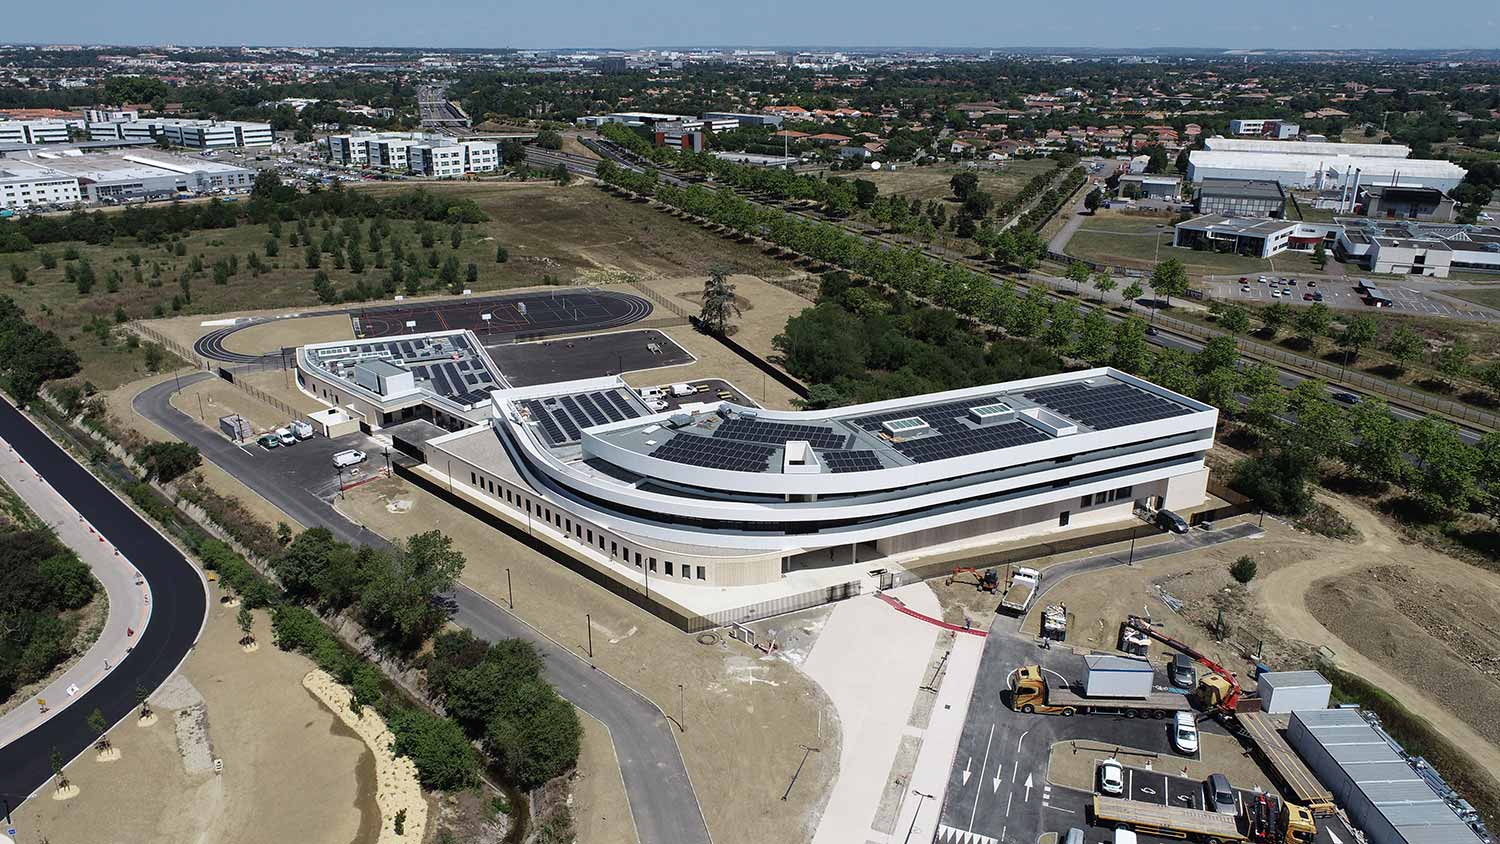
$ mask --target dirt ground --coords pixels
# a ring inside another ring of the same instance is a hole
[[[754,276],[741,274],[730,277],[730,281],[736,286],[735,295],[741,314],[731,319],[732,335],[735,340],[767,360],[777,354],[771,343],[773,337],[783,332],[788,320],[814,304],[799,295]],[[703,278],[690,277],[654,280],[646,283],[654,290],[669,297],[693,313],[697,313],[702,307]]]
[[[1296,530],[1268,517],[1263,538],[1157,559],[1131,569],[1118,568],[1070,578],[1048,592],[1047,603],[1065,603],[1070,613],[1069,645],[1107,650],[1114,648],[1123,616],[1148,612],[1166,631],[1221,660],[1244,679],[1253,675],[1253,662],[1244,655],[1260,649],[1264,661],[1277,668],[1306,667],[1317,652],[1390,693],[1415,714],[1425,718],[1486,770],[1500,770],[1500,728],[1491,714],[1500,706],[1500,683],[1496,682],[1497,627],[1500,623],[1500,576],[1403,540],[1381,517],[1343,497],[1319,495],[1357,527],[1361,538],[1345,543]],[[1241,555],[1250,555],[1258,564],[1257,578],[1244,588],[1228,576],[1228,566]],[[1158,588],[1184,603],[1182,613],[1175,612],[1162,601]],[[1210,632],[1223,611],[1225,641],[1216,642]],[[1165,658],[1161,646],[1152,646],[1153,659]]]
[[[67,776],[82,789],[78,797],[65,801],[34,799],[14,814],[25,840],[86,841],[98,844],[135,844],[139,842],[248,844],[270,840],[365,844],[375,840],[380,822],[374,803],[375,775],[373,760],[361,741],[301,686],[301,679],[314,665],[306,658],[274,648],[267,614],[258,611],[255,634],[263,646],[251,655],[240,650],[234,609],[220,605],[215,594],[206,631],[182,671],[204,698],[213,757],[224,760],[223,774],[188,773],[174,737],[173,710],[158,705],[156,724],[142,728],[132,716],[109,733],[122,758],[112,763],[97,762],[91,750],[67,767]]]
[[[571,802],[578,844],[634,844],[637,838],[617,759],[608,730],[602,723],[580,710],[583,733],[577,769],[571,783]]]
[[[1200,731],[1200,760],[1173,755],[1164,755],[1084,740],[1059,741],[1052,746],[1047,775],[1047,782],[1093,792],[1096,780],[1095,765],[1102,759],[1115,757],[1125,766],[1144,768],[1194,779],[1206,779],[1211,773],[1224,773],[1237,788],[1259,788],[1274,793],[1278,791],[1265,772],[1250,754],[1232,737]],[[1161,729],[1166,730],[1171,721],[1163,721]]]
[[[671,381],[692,381],[708,378],[723,378],[743,390],[748,397],[771,409],[791,409],[795,395],[778,382],[769,378],[761,371],[730,351],[717,341],[686,326],[660,329],[697,359],[695,363],[670,369]],[[626,373],[625,380],[633,387],[650,386],[662,383],[662,371],[653,370],[636,373]]]
[[[592,616],[594,663],[659,704],[671,717],[682,717],[686,728],[677,739],[714,840],[724,844],[809,841],[827,792],[823,788],[796,789],[789,803],[780,799],[803,754],[799,744],[829,744],[816,738],[819,710],[833,711],[827,698],[814,682],[783,660],[767,658],[740,643],[714,636],[707,645],[584,580],[557,562],[397,478],[361,485],[338,504],[342,511],[385,536],[398,537],[436,528],[448,534],[469,560],[462,581],[492,599],[505,604],[509,569],[518,615],[576,653],[585,653],[585,612]],[[829,785],[839,755],[828,747],[808,760],[798,783]],[[678,683],[686,688],[680,705]]]
[[[282,348],[321,342],[327,342],[354,338],[351,319],[345,314],[277,321],[253,326],[231,334],[225,341],[225,347],[231,351],[246,354],[258,354],[278,351]]]

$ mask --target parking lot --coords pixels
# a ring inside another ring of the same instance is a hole
[[[1246,301],[1264,305],[1278,301],[1293,305],[1306,305],[1319,300],[1332,309],[1377,311],[1356,287],[1361,277],[1322,277],[1314,278],[1266,275],[1228,278],[1215,276],[1210,283],[1214,298]],[[1399,278],[1371,277],[1370,281],[1393,300],[1388,310],[1402,313],[1483,321],[1500,320],[1500,312],[1440,295],[1441,288],[1422,289]],[[1317,294],[1323,295],[1321,300],[1316,299]],[[1425,285],[1432,282],[1418,282]]]
[[[255,458],[260,466],[280,477],[290,486],[302,488],[327,501],[335,497],[341,489],[375,476],[386,468],[385,449],[369,436],[357,432],[332,438],[317,435],[289,446],[267,448],[252,440],[240,445],[241,449]],[[336,453],[351,449],[363,451],[367,457],[363,463],[340,470],[332,460]]]

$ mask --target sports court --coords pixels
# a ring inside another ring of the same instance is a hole
[[[506,342],[521,337],[541,337],[556,334],[605,330],[637,322],[650,314],[654,308],[648,300],[630,294],[587,288],[561,288],[557,290],[408,305],[389,305],[360,310],[351,314],[356,337],[364,339],[412,333],[465,329],[475,332],[483,342]]]
[[[694,357],[665,334],[656,330],[634,330],[533,342],[486,345],[486,351],[511,385],[519,387],[610,375],[693,363]]]

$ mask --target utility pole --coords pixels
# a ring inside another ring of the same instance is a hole
[[[593,658],[592,641],[592,630],[591,617],[589,613],[586,613],[587,641],[587,647],[588,653],[591,659]]]
[[[685,732],[685,689],[683,684],[677,684],[679,691],[679,711],[678,724],[680,732]]]
[[[1138,526],[1133,526],[1129,553],[1129,557],[1127,563],[1128,566],[1133,566],[1133,560],[1135,544],[1138,531]]]
[[[506,568],[507,583],[508,601],[510,609],[514,610],[513,590],[512,585],[511,572],[510,568]]]

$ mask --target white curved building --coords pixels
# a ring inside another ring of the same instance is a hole
[[[1107,367],[818,412],[773,411],[712,401],[654,413],[621,378],[603,378],[493,391],[490,423],[427,440],[422,447],[428,471],[464,497],[532,530],[545,529],[579,558],[621,566],[685,584],[722,587],[773,584],[791,571],[887,561],[893,566],[941,553],[1087,526],[1129,522],[1136,506],[1184,509],[1203,503],[1207,478],[1204,456],[1213,443],[1217,409]]]

